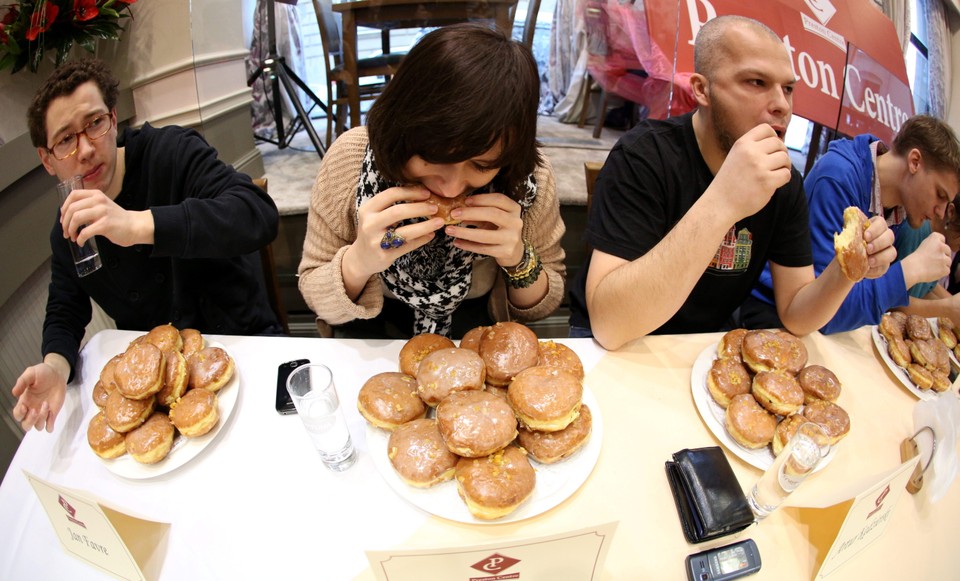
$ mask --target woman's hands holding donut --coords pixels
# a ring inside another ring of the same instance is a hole
[[[459,220],[460,224],[447,226],[445,230],[446,234],[455,238],[454,244],[459,248],[495,258],[500,266],[509,268],[519,263],[523,259],[524,245],[522,234],[523,223],[520,204],[505,195],[498,193],[473,194],[466,199],[465,207],[454,209],[451,213],[452,218]]]

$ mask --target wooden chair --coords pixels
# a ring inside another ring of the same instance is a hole
[[[359,85],[361,101],[375,99],[382,91],[390,77],[396,70],[406,53],[402,52],[393,53],[389,52],[389,31],[383,31],[381,42],[384,54],[374,57],[358,59],[357,64],[358,78],[352,80],[344,68],[342,52],[340,16],[333,11],[331,0],[312,0],[318,23],[324,55],[327,89],[327,146],[333,142],[333,119],[336,118],[336,133],[340,134],[345,130],[348,103],[346,95],[346,84],[351,83],[358,83],[362,77],[384,77],[378,83]]]
[[[536,21],[541,2],[541,0],[529,0],[527,7],[526,19],[524,20],[523,31],[521,38],[521,42],[526,46],[532,50],[532,44],[534,37],[536,26]],[[510,7],[510,19],[513,21],[519,1]]]
[[[283,304],[275,261],[271,242],[260,249],[261,266],[263,273],[265,286],[272,309],[281,325],[285,334],[290,335],[287,313]],[[265,177],[253,179],[254,184],[265,192],[267,191],[268,181]]]

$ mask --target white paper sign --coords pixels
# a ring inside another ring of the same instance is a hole
[[[479,546],[457,547],[428,550],[367,551],[368,560],[378,581],[423,581],[425,571],[430,571],[429,578],[453,581],[487,581],[553,579],[568,581],[593,581],[602,579],[603,565],[618,523],[615,522],[545,537],[506,540],[500,543]]]

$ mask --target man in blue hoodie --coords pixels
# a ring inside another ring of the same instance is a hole
[[[927,220],[943,220],[947,206],[960,190],[960,144],[951,128],[936,118],[919,114],[905,121],[889,148],[876,137],[868,134],[833,142],[805,179],[815,272],[819,275],[835,256],[833,235],[843,229],[843,209],[856,205],[868,216],[883,216],[894,231],[905,221],[913,228],[918,228]],[[834,316],[820,331],[826,333],[844,332],[865,325],[878,323],[882,314],[889,309],[911,305],[908,290],[917,283],[935,281],[950,273],[951,253],[942,234],[935,232],[924,239],[914,251],[893,264],[883,276],[864,280],[854,286]],[[744,325],[751,327],[779,326],[774,308],[771,275],[767,266],[752,294],[753,307],[743,307]],[[936,306],[930,301],[923,301],[916,312],[925,316],[949,315],[945,308],[954,301],[946,298],[940,313],[930,312]]]

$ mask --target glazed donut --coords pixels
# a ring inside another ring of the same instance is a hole
[[[437,425],[445,443],[451,452],[460,456],[475,458],[489,455],[507,446],[517,435],[517,420],[510,405],[503,399],[483,391],[471,390],[452,393],[438,404],[436,412]]]
[[[186,390],[188,382],[188,374],[187,363],[183,354],[177,351],[170,351],[165,354],[165,368],[163,386],[160,391],[156,394],[158,404],[169,407],[181,397]]]
[[[183,343],[180,332],[177,328],[170,324],[166,324],[157,326],[150,330],[146,335],[144,340],[156,346],[163,352],[175,351],[180,352],[183,348]]]
[[[135,400],[124,397],[120,391],[116,390],[109,395],[104,408],[105,418],[109,426],[116,431],[122,433],[128,432],[145,422],[154,410],[155,406],[155,397],[139,400]]]
[[[416,378],[397,372],[382,372],[368,379],[360,389],[357,400],[357,407],[362,416],[373,425],[386,430],[393,430],[405,423],[423,417],[428,408],[419,396]]]
[[[912,362],[911,349],[904,338],[898,337],[894,337],[888,340],[888,353],[893,361],[900,367],[905,368],[909,366]]]
[[[952,349],[957,346],[958,341],[955,328],[953,326],[952,320],[946,317],[940,317],[938,320],[938,337],[948,349]]]
[[[707,376],[707,387],[715,402],[723,408],[728,406],[732,397],[742,394],[751,392],[752,379],[741,361],[739,357],[728,357],[714,360]]]
[[[884,313],[881,318],[880,322],[878,326],[878,330],[888,341],[892,341],[895,338],[903,338],[905,331],[905,320],[896,317],[891,313]]]
[[[915,341],[918,340],[932,339],[933,335],[931,327],[928,320],[918,315],[911,315],[906,316],[906,336]]]
[[[235,370],[235,365],[233,360],[226,351],[218,347],[207,347],[192,355],[187,361],[189,378],[189,389],[195,389],[200,388],[215,392],[225,386],[233,377]]]
[[[105,417],[104,412],[100,410],[91,420],[88,426],[87,435],[88,443],[93,451],[101,458],[110,459],[121,456],[126,453],[125,439],[123,434],[112,429],[107,423]]]
[[[800,425],[808,421],[802,414],[795,414],[780,421],[777,425],[773,439],[771,443],[774,456],[778,456],[783,449],[796,432]]]
[[[529,454],[536,461],[543,464],[551,464],[570,456],[580,449],[585,444],[589,437],[592,429],[592,415],[587,405],[583,404],[580,408],[579,416],[565,429],[554,432],[546,432],[534,431],[521,427],[519,431],[518,442]]]
[[[479,353],[485,363],[487,374],[487,383],[497,386],[508,386],[513,378],[522,371],[537,364],[539,357],[539,344],[536,334],[526,326],[515,322],[499,322],[485,330],[480,342]]]
[[[529,429],[548,432],[558,431],[567,427],[578,415],[583,392],[583,385],[573,374],[561,368],[536,366],[526,369],[518,374],[508,388],[507,400],[520,422]]]
[[[187,359],[195,353],[201,350],[205,347],[205,342],[201,333],[195,329],[190,328],[180,330],[180,334],[182,341],[182,352],[185,358]]]
[[[837,404],[823,400],[819,400],[809,403],[804,407],[803,416],[808,420],[820,425],[824,432],[830,445],[834,445],[848,434],[850,427],[850,418],[846,411]]]
[[[751,394],[743,394],[733,397],[726,410],[725,417],[725,427],[730,436],[741,445],[750,449],[758,449],[770,444],[773,438],[777,423],[776,417],[761,406]]]
[[[151,399],[163,386],[163,379],[165,367],[164,356],[160,349],[148,342],[144,341],[127,349],[122,358],[117,364],[115,370],[115,375],[118,391],[128,398],[133,399]]]
[[[426,488],[453,478],[458,457],[449,451],[442,438],[435,419],[420,418],[406,423],[400,426],[391,433],[387,444],[388,458],[400,478],[409,485],[422,488]]]
[[[413,337],[405,343],[401,349],[399,356],[400,371],[408,376],[416,377],[419,365],[423,358],[431,353],[440,349],[451,348],[455,347],[454,342],[443,336],[431,333],[424,333]]]
[[[480,326],[469,330],[464,335],[460,342],[459,347],[464,349],[468,349],[475,352],[479,353],[479,345],[483,334],[489,327],[487,326]]]
[[[834,373],[825,367],[817,365],[810,365],[801,370],[798,375],[797,379],[804,394],[804,402],[809,403],[814,400],[819,399],[835,402],[839,396],[841,389],[841,385],[838,379]]]
[[[910,379],[915,385],[915,386],[921,390],[931,389],[934,384],[934,378],[932,372],[917,363],[911,363],[906,369]]]
[[[528,459],[525,451],[515,446],[509,446],[503,450],[482,458],[461,458],[456,464],[456,480],[459,494],[474,517],[483,520],[491,520],[501,518],[511,513],[532,495],[536,480],[536,474]]]
[[[940,371],[948,374],[950,365],[949,358],[949,352],[945,345],[939,340],[931,338],[926,340],[916,340],[911,343],[910,347],[910,351],[913,361],[931,371]]]
[[[584,371],[582,363],[578,355],[570,348],[563,344],[549,340],[539,342],[539,366],[550,366],[559,367],[571,372],[575,376],[582,381],[584,377]]]
[[[952,382],[950,379],[948,374],[938,370],[930,372],[933,378],[932,389],[937,392],[944,392],[951,388]]]
[[[806,351],[801,342],[788,339],[789,334],[763,330],[756,330],[747,332],[743,339],[741,352],[744,363],[755,373],[762,371],[788,370],[795,375],[804,365],[797,366],[801,359],[805,364],[806,358]]]
[[[742,328],[738,328],[725,333],[721,338],[718,344],[718,357],[721,359],[733,358],[738,360],[742,360],[742,346],[743,340],[748,331]]]
[[[770,412],[782,416],[788,416],[797,412],[803,404],[805,398],[804,393],[797,379],[785,371],[762,371],[755,376],[752,383],[752,394],[760,405]]]
[[[864,233],[869,226],[869,220],[859,208],[855,206],[844,209],[843,218],[844,227],[840,233],[834,235],[834,246],[836,257],[843,273],[847,279],[853,282],[858,282],[864,279],[869,269],[867,247],[864,237]]]
[[[808,352],[803,342],[799,338],[788,332],[783,330],[777,330],[773,332],[786,342],[786,351],[782,369],[795,376],[806,366],[808,359]]]
[[[174,427],[167,415],[156,411],[146,422],[125,435],[125,445],[128,452],[136,461],[145,464],[154,464],[164,459],[169,453],[172,448],[174,437]]]
[[[192,389],[187,392],[175,402],[170,411],[170,419],[179,432],[186,437],[197,437],[205,434],[215,427],[219,420],[218,398],[216,393],[205,389]]]
[[[107,363],[106,363],[101,371],[99,381],[108,392],[113,391],[117,388],[116,378],[115,373],[117,364],[123,359],[123,353],[113,356]]]
[[[442,196],[431,192],[427,201],[437,206],[439,211],[432,217],[439,217],[444,219],[444,225],[459,224],[461,220],[451,216],[451,213],[454,209],[464,207],[467,195],[463,194],[451,198]]]
[[[478,354],[470,350],[453,347],[435,351],[426,356],[420,363],[416,379],[419,396],[427,404],[434,407],[453,392],[467,390],[483,390],[486,371],[482,360]]]
[[[508,387],[494,386],[489,384],[485,384],[484,390],[487,392],[502,398],[505,400],[507,399]]]
[[[106,402],[111,392],[111,391],[104,387],[102,381],[97,381],[92,392],[92,397],[95,404],[102,410],[106,406]]]

